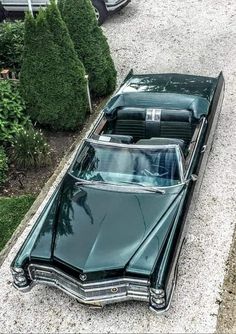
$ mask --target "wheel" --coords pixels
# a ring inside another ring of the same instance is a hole
[[[99,25],[101,25],[106,19],[108,15],[108,12],[106,8],[105,4],[103,0],[92,0],[92,3],[94,7],[97,20]]]

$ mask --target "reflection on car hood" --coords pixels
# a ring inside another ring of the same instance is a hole
[[[125,267],[129,261],[136,252],[174,200],[179,193],[175,191],[169,191],[164,194],[151,193],[119,192],[106,189],[97,189],[88,186],[76,187],[74,179],[70,178],[65,183],[57,216],[57,225],[53,257],[85,272],[108,270]],[[180,191],[181,187],[176,189]]]

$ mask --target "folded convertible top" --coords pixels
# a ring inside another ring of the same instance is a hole
[[[133,72],[131,71],[121,86],[117,93],[106,106],[104,110],[106,114],[111,116],[118,107],[131,106],[133,107],[174,109],[191,110],[195,118],[199,119],[203,115],[207,114],[217,85],[218,78],[215,78],[200,76],[177,74],[155,74],[133,75]]]

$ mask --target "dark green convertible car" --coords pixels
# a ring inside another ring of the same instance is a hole
[[[224,81],[222,73],[216,78],[190,75],[171,74],[136,75],[131,71],[119,89],[102,111],[89,135],[83,140],[69,169],[41,213],[29,235],[20,249],[11,266],[15,287],[24,292],[29,290],[36,284],[55,286],[76,298],[79,302],[95,306],[102,306],[109,303],[131,300],[138,300],[148,302],[151,309],[157,312],[166,311],[169,307],[177,276],[178,260],[186,232],[186,217],[190,206],[194,201],[206,165],[223,99]]]

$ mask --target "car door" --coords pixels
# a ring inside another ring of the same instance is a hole
[[[186,166],[185,164],[186,171],[185,180],[191,178],[191,174],[195,174],[198,178],[198,188],[200,188],[204,173],[212,146],[216,131],[216,128],[222,106],[224,94],[224,78],[222,72],[218,76],[214,94],[209,108],[209,112],[207,116],[202,118],[201,121],[198,135],[194,134],[195,137],[192,140],[190,144],[190,151],[188,156],[186,160]]]

